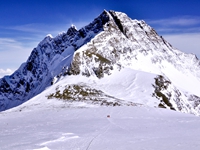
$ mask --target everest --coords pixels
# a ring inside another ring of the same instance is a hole
[[[70,27],[67,32],[61,33],[54,38],[50,35],[48,35],[34,48],[27,61],[20,66],[11,76],[6,76],[0,79],[0,112],[15,107],[29,104],[36,105],[49,105],[49,101],[54,100],[58,101],[63,105],[76,105],[119,106],[143,106],[159,107],[196,115],[200,115],[200,61],[195,55],[183,53],[170,45],[163,37],[158,35],[155,30],[143,21],[133,20],[124,13],[104,10],[94,21],[79,30],[74,26]]]

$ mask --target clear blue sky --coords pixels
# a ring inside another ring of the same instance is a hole
[[[66,31],[71,24],[75,25],[79,28],[87,24],[100,14],[104,9],[109,10],[114,10],[123,12],[133,19],[144,20],[154,28],[159,34],[164,36],[173,46],[183,51],[190,53],[195,53],[200,59],[200,39],[200,0],[122,0],[101,0],[97,1],[93,0],[89,1],[79,0],[70,1],[66,0],[0,0],[0,75],[9,72],[8,68],[14,71],[19,67],[21,63],[26,61],[32,49],[49,33],[55,36],[60,32]]]

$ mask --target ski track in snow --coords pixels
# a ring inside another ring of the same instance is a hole
[[[107,132],[110,126],[110,124],[109,124],[105,126],[101,129],[100,130],[100,131],[96,136],[92,138],[87,147],[86,150],[89,150],[92,144],[92,141],[93,143],[95,139],[96,139],[103,134]],[[101,131],[102,130],[104,131]]]
[[[113,123],[115,122],[111,120],[113,119],[109,117],[112,116],[112,108],[109,109],[111,110],[109,114],[110,115],[107,115],[108,124],[103,127],[100,129],[98,134],[92,138],[88,145],[89,146],[85,149],[88,150],[89,150],[91,146],[94,141],[95,140],[107,132],[108,132],[109,129],[113,127],[111,126],[114,126],[121,129],[126,131],[126,129],[124,129],[124,128],[120,126],[115,123]]]

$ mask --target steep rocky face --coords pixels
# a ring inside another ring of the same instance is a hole
[[[165,77],[161,76],[163,75],[158,75],[155,79],[155,84],[154,82],[153,86],[155,89],[154,93],[151,95],[159,100],[159,104],[158,107],[164,108],[168,108],[173,110],[182,111],[180,112],[190,113],[194,114],[199,115],[200,110],[199,107],[200,101],[200,97],[193,95],[190,93],[188,93],[183,90],[181,90],[174,86],[170,80]]]
[[[121,70],[123,68],[128,68],[153,73],[158,75],[155,79],[155,83],[151,83],[155,89],[152,95],[160,102],[154,106],[156,106],[189,113],[199,114],[200,110],[200,104],[199,106],[200,95],[197,89],[190,90],[192,86],[200,82],[200,62],[195,55],[190,54],[186,54],[172,47],[163,37],[158,35],[154,29],[147,25],[144,21],[132,20],[124,13],[109,11],[108,14],[111,18],[104,26],[104,31],[99,34],[84,47],[74,53],[74,57],[71,64],[71,67],[68,73],[70,74],[76,75],[80,74],[88,77],[91,76],[95,76],[100,79],[108,75],[112,74],[113,69]],[[180,77],[180,80],[186,80],[184,81],[178,81]],[[167,85],[164,87],[165,81]]]
[[[103,31],[103,25],[110,19],[106,12],[103,12],[100,16],[96,18],[93,22],[81,29],[77,31],[75,27],[73,26],[66,31],[68,32],[59,34],[58,36],[54,38],[50,35],[44,38],[44,40],[40,42],[38,46],[34,48],[30,56],[27,61],[23,64],[21,66],[17,71],[10,76],[7,76],[1,79],[0,80],[0,110],[5,110],[12,107],[16,106],[22,103],[41,92],[48,86],[52,84],[52,79],[68,69],[72,59],[74,51],[78,49],[83,45],[91,40],[94,36]]]
[[[148,25],[143,21],[133,20],[123,13],[112,11],[105,11],[92,22],[78,31],[73,25],[67,32],[59,34],[55,39],[49,35],[33,50],[26,63],[22,64],[20,68],[12,75],[0,79],[0,110],[5,110],[20,104],[40,93],[47,87],[54,83],[56,78],[63,76],[67,77],[70,76],[82,75],[88,77],[96,77],[99,79],[112,75],[116,70],[120,72],[121,69],[127,68],[144,72],[157,75],[154,81],[149,85],[153,90],[150,96],[146,101],[155,100],[154,107],[162,107],[189,113],[200,114],[200,95],[198,89],[200,86],[200,62],[193,54],[186,54],[173,48],[163,37],[158,35],[155,30]],[[103,89],[96,89],[88,85],[76,84],[66,85],[65,91],[61,92],[56,88],[54,93],[49,93],[48,98],[68,99],[70,100],[85,101],[83,100],[91,101],[91,103],[106,104],[105,99],[112,101],[111,105],[116,104],[123,105],[123,100],[115,96],[107,94],[110,92]],[[131,98],[131,102],[124,100],[124,105],[133,105],[135,100]],[[87,95],[80,97],[82,92]],[[196,88],[192,88],[195,84]]]
[[[144,21],[132,20],[125,14],[119,12],[109,11],[108,14],[111,18],[109,22],[104,25],[104,31],[89,42],[87,44],[87,48],[84,48],[84,52],[82,50],[75,52],[70,71],[70,74],[79,74],[80,72],[84,75],[87,75],[95,73],[98,77],[102,77],[104,73],[109,74],[109,70],[112,70],[113,65],[117,65],[119,68],[123,66],[128,66],[132,68],[154,73],[159,74],[165,73],[165,67],[164,69],[166,63],[173,66],[175,68],[180,71],[187,69],[194,75],[200,77],[200,62],[195,55],[190,54],[186,54],[173,48],[163,37],[158,35],[154,29],[147,25]],[[153,64],[152,67],[148,67],[149,64]],[[91,65],[93,67],[87,67]],[[143,66],[140,65],[142,62]],[[196,67],[192,67],[195,65]]]

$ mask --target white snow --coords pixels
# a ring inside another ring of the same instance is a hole
[[[68,107],[64,108],[44,109],[39,108],[36,110],[25,109],[21,111],[17,110],[16,108],[12,110],[3,112],[0,113],[0,128],[1,126],[0,135],[0,140],[1,150],[71,150],[109,150],[113,149],[122,150],[126,149],[143,150],[179,150],[177,149],[186,150],[199,150],[200,146],[200,130],[199,126],[200,122],[200,118],[193,115],[185,114],[164,109],[145,107],[108,107],[86,108],[73,108]]]
[[[152,94],[154,91],[153,85],[151,84],[155,82],[154,79],[157,75],[145,72],[137,71],[129,68],[125,68],[120,71],[118,71],[115,69],[113,70],[112,75],[108,76],[103,77],[105,78],[99,79],[94,76],[89,77],[89,78],[81,75],[73,76],[68,76],[60,79],[57,83],[50,87],[45,90],[45,91],[26,102],[17,107],[17,109],[19,108],[23,109],[24,107],[28,107],[36,105],[36,106],[43,107],[53,107],[62,106],[63,104],[62,100],[51,99],[47,99],[47,96],[51,94],[51,93],[55,93],[55,89],[59,88],[60,91],[63,91],[67,85],[71,85],[76,84],[74,85],[84,84],[95,89],[103,91],[105,93],[110,96],[114,97],[123,101],[126,102],[126,101],[131,102],[138,104],[141,104],[151,106],[151,107],[158,106],[159,102],[155,97],[152,97]],[[90,107],[90,105],[83,103],[81,103],[81,105],[85,106]],[[73,102],[71,105],[77,106],[77,103]],[[66,99],[65,103],[69,106]],[[78,106],[81,106],[79,102]]]
[[[46,37],[54,38],[53,37],[51,34],[47,34]]]

